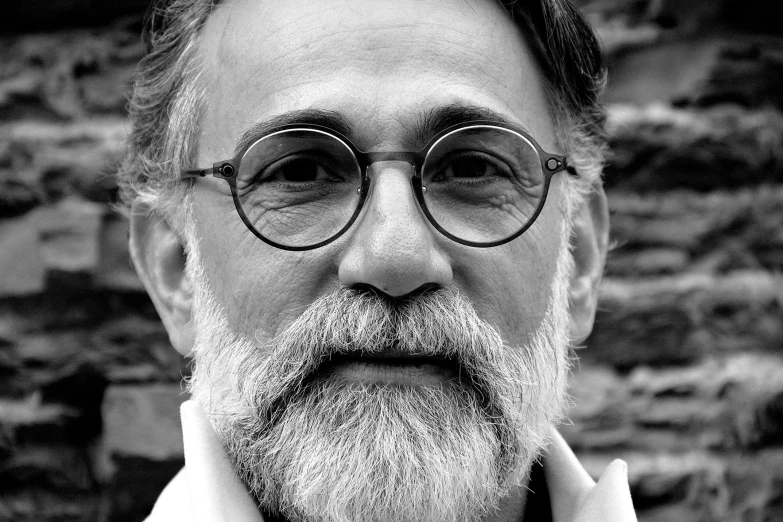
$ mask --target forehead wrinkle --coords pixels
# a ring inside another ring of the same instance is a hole
[[[493,1],[489,7],[497,10],[498,17],[477,12],[479,5],[472,1],[454,2],[455,11],[470,11],[477,13],[460,18],[464,23],[449,24],[432,17],[416,22],[401,22],[397,19],[386,22],[375,20],[371,27],[356,23],[328,29],[329,21],[318,22],[322,15],[332,10],[327,6],[321,7],[314,3],[301,10],[288,10],[285,17],[275,17],[270,11],[274,4],[255,3],[249,6],[239,0],[230,0],[220,5],[207,23],[216,18],[222,18],[216,65],[231,74],[231,66],[256,69],[259,75],[269,76],[272,68],[281,63],[294,74],[276,76],[276,83],[291,83],[303,68],[306,73],[323,72],[328,73],[365,63],[370,63],[376,73],[382,68],[391,70],[400,65],[412,66],[411,57],[427,65],[435,61],[443,62],[444,74],[458,68],[470,74],[479,67],[484,74],[475,74],[479,81],[507,86],[508,82],[502,78],[509,68],[500,62],[496,53],[487,52],[493,41],[503,45],[502,33],[509,28],[518,31],[504,10]],[[254,55],[256,64],[248,63],[248,47],[266,50]],[[233,11],[241,7],[258,9],[243,16]],[[345,6],[358,12],[352,3],[345,1]],[[470,54],[474,58],[468,67],[465,62]],[[242,38],[230,38],[242,33]],[[492,79],[480,78],[488,74]],[[301,25],[310,29],[303,32]]]
[[[456,56],[450,59],[449,54],[459,54],[464,58],[466,53],[477,55],[477,64],[484,61],[474,49],[454,46],[453,42],[464,40],[467,36],[444,37],[442,34],[437,42],[429,34],[417,34],[399,35],[399,27],[389,27],[381,29],[342,30],[327,34],[315,39],[305,41],[288,38],[285,47],[278,45],[274,53],[264,54],[262,62],[256,64],[256,68],[270,68],[282,64],[286,69],[295,68],[307,71],[330,72],[358,66],[365,67],[367,63],[375,73],[380,69],[388,69],[392,70],[401,65],[409,66],[421,64],[428,67],[434,62],[441,62],[445,60],[458,61]],[[245,54],[243,49],[236,48],[232,50],[226,48],[223,52],[232,53],[232,63],[237,57]],[[358,41],[361,45],[352,45]]]
[[[466,49],[460,53],[452,53],[425,40],[421,45],[414,42],[407,43],[408,48],[413,49],[416,53],[407,53],[399,47],[392,49],[380,48],[353,53],[348,59],[342,52],[329,53],[322,50],[305,47],[307,55],[298,54],[293,50],[281,56],[271,57],[263,63],[258,63],[246,68],[246,80],[250,82],[268,82],[271,75],[274,79],[274,90],[261,94],[265,97],[278,95],[308,87],[315,87],[332,82],[348,83],[356,92],[365,92],[377,84],[389,83],[388,77],[398,74],[400,69],[405,69],[404,74],[424,84],[437,75],[438,83],[489,91],[510,89],[519,82],[505,77],[508,72],[506,66],[476,49]],[[256,98],[255,102],[261,102],[261,98]]]
[[[233,16],[234,9],[239,7],[238,2],[231,0],[217,7],[226,11],[217,55],[223,65],[229,61],[235,63],[246,54],[246,45],[268,48],[267,56],[275,56],[275,60],[285,60],[304,49],[315,47],[309,54],[315,53],[318,58],[308,65],[325,65],[325,57],[322,53],[324,46],[332,42],[336,43],[335,48],[346,47],[359,40],[360,45],[355,45],[346,53],[340,53],[342,59],[354,53],[390,49],[399,51],[401,47],[414,48],[417,54],[433,48],[438,55],[437,48],[444,48],[443,38],[448,38],[447,43],[457,43],[456,48],[461,48],[463,52],[479,46],[476,42],[487,38],[477,38],[477,33],[497,34],[490,28],[502,25],[506,13],[498,8],[503,17],[471,16],[469,22],[474,24],[468,30],[454,24],[442,23],[435,19],[412,22],[394,20],[381,26],[376,19],[371,28],[361,24],[344,25],[339,29],[326,29],[325,25],[320,23],[320,14],[331,10],[313,5],[291,16],[290,10],[286,19],[270,17],[273,21],[266,25],[253,24],[254,16]],[[463,1],[473,12],[477,12],[474,3]],[[231,39],[227,37],[231,34],[244,34],[243,38]],[[392,53],[398,63],[405,58],[398,53]],[[310,29],[302,32],[302,24]],[[263,15],[264,7],[260,7],[262,13],[255,13]],[[389,39],[383,35],[391,33]],[[425,33],[421,34],[423,23]],[[388,58],[384,63],[390,65]],[[375,65],[380,63],[376,58]]]

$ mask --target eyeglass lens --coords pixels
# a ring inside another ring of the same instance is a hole
[[[426,158],[422,168],[422,182],[425,187],[424,198],[426,206],[433,218],[444,230],[461,239],[474,242],[494,242],[511,236],[523,228],[535,213],[543,194],[545,181],[538,153],[531,143],[521,135],[507,129],[487,127],[468,127],[448,134],[435,143]]]
[[[293,247],[313,245],[331,238],[348,224],[361,200],[362,173],[360,165],[351,148],[336,136],[316,129],[294,129],[277,132],[263,138],[250,147],[242,158],[236,181],[237,200],[249,222],[260,235],[276,243]],[[440,138],[427,153],[420,172],[425,205],[431,216],[443,230],[463,240],[482,243],[503,240],[521,230],[535,214],[544,195],[545,179],[537,149],[523,136],[511,130],[488,126],[476,126],[458,129]]]
[[[258,141],[243,155],[236,181],[238,201],[249,221],[259,234],[279,244],[296,247],[316,244],[337,234],[350,220],[360,200],[361,174],[359,165],[352,151],[344,142],[325,132],[309,129],[279,131]]]

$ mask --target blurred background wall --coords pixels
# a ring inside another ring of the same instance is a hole
[[[611,77],[606,95],[612,151],[606,174],[615,247],[609,258],[595,329],[573,374],[573,423],[562,430],[590,472],[598,474],[614,456],[628,460],[632,490],[640,521],[783,521],[783,102],[783,35],[774,0],[579,0],[578,4],[597,28],[606,49]],[[183,465],[177,407],[184,398],[179,383],[189,368],[173,349],[129,263],[125,222],[107,205],[116,197],[112,175],[127,129],[124,110],[131,74],[143,51],[139,37],[146,0],[30,0],[4,5],[0,31],[0,520],[73,521],[131,521],[143,519],[166,481]]]

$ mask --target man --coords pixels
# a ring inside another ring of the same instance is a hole
[[[607,243],[607,208],[599,180],[602,158],[601,113],[596,101],[601,82],[600,55],[590,29],[567,1],[543,0],[507,5],[491,0],[310,0],[306,2],[259,0],[175,0],[153,12],[148,22],[148,53],[141,65],[131,102],[132,148],[120,177],[131,220],[130,246],[134,263],[178,351],[196,359],[189,387],[194,399],[182,408],[186,466],[162,494],[149,520],[425,521],[634,520],[622,461],[613,462],[596,487],[554,429],[564,414],[569,342],[582,342],[591,330]]]

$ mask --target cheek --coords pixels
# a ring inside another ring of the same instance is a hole
[[[336,270],[330,250],[326,248],[305,252],[288,252],[267,245],[255,237],[244,225],[235,211],[230,196],[226,204],[219,195],[197,193],[195,203],[196,225],[199,235],[202,261],[215,298],[225,311],[230,328],[249,339],[262,342],[273,337],[300,315],[313,301],[333,287],[336,281]]]
[[[534,225],[519,238],[501,247],[464,251],[461,257],[455,256],[456,285],[467,294],[480,316],[498,329],[505,340],[512,344],[520,344],[528,342],[543,320],[551,297],[551,287],[556,271],[561,235],[562,221],[556,212],[547,212],[546,207]]]

